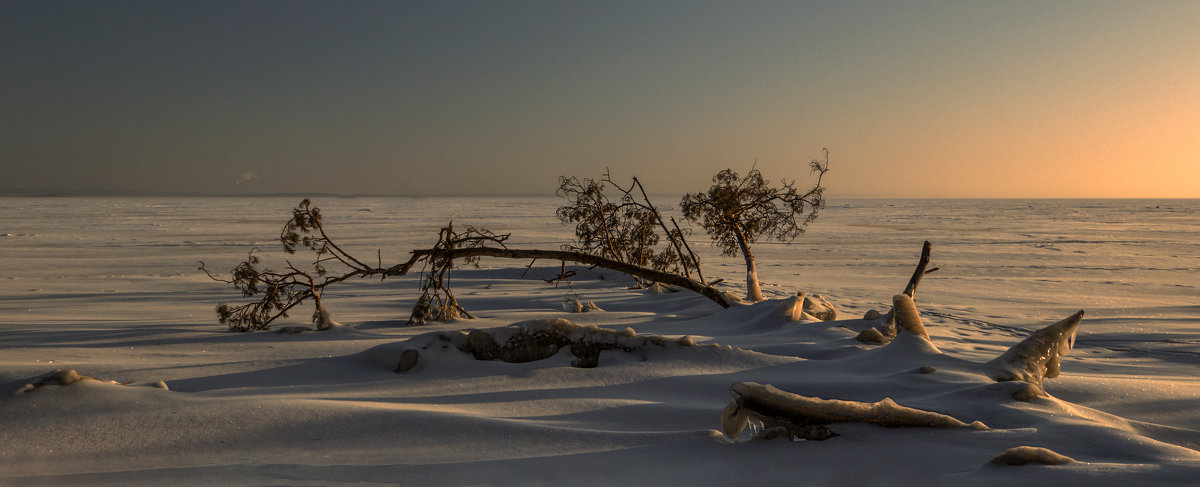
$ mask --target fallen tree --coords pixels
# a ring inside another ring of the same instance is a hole
[[[261,260],[251,251],[246,260],[235,267],[227,280],[212,274],[201,261],[200,268],[212,279],[230,284],[241,291],[244,297],[258,297],[255,301],[236,306],[221,303],[217,307],[218,321],[236,331],[267,330],[276,319],[288,317],[288,312],[311,298],[315,302],[314,322],[322,321],[321,294],[328,286],[356,278],[407,276],[418,264],[425,264],[422,291],[408,323],[421,323],[428,319],[444,319],[462,316],[471,317],[457,302],[444,280],[455,262],[473,262],[482,257],[545,260],[575,263],[609,269],[651,282],[657,282],[693,291],[726,308],[733,304],[730,298],[710,285],[679,275],[580,251],[507,248],[504,244],[509,236],[471,227],[460,233],[455,232],[452,225],[441,228],[437,245],[430,248],[412,250],[410,258],[406,262],[384,267],[382,263],[372,266],[344,250],[325,231],[320,211],[306,198],[293,211],[293,217],[284,226],[280,238],[285,251],[292,253],[302,246],[315,254],[311,272],[300,269],[288,261],[286,271],[274,271],[261,265]],[[342,274],[330,275],[327,265],[334,261],[347,269]]]

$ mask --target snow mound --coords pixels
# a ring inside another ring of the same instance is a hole
[[[84,382],[88,382],[104,384],[123,385],[115,381],[107,381],[80,374],[74,369],[60,369],[41,377],[37,380],[26,384],[17,390],[15,394],[20,395],[32,392],[43,387],[51,385],[62,386],[70,386]],[[164,381],[158,381],[147,385],[165,390],[169,389]]]
[[[596,311],[604,311],[591,300],[585,302],[574,296],[564,298],[563,303],[563,310],[567,312],[578,313]]]
[[[1060,465],[1074,463],[1076,460],[1045,448],[1028,446],[1017,446],[1009,449],[992,458],[988,463],[994,465],[1006,465],[1015,466],[1031,464]]]

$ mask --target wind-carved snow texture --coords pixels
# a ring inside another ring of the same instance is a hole
[[[785,435],[790,439],[823,440],[837,435],[824,425],[834,423],[857,422],[871,423],[889,427],[909,426],[926,427],[965,428],[987,431],[987,426],[977,420],[969,424],[947,415],[898,405],[890,397],[874,403],[808,397],[780,390],[773,386],[750,382],[739,382],[729,388],[733,399],[722,413],[722,431],[727,438],[735,440],[747,426],[752,427],[756,437],[767,439]]]
[[[797,246],[761,246],[757,255],[770,301],[726,310],[688,292],[651,296],[612,273],[580,272],[571,289],[607,311],[568,315],[557,306],[565,294],[503,261],[457,270],[456,287],[488,316],[470,327],[488,329],[535,318],[563,317],[637,335],[694,336],[698,345],[634,353],[602,351],[597,369],[571,368],[569,349],[549,359],[521,364],[477,360],[429,333],[465,337],[454,323],[402,328],[417,280],[354,283],[323,300],[347,328],[300,335],[218,333],[211,308],[231,291],[191,272],[196,259],[238,259],[249,245],[269,246],[279,228],[273,209],[294,205],[291,197],[202,199],[21,198],[0,204],[1,232],[38,237],[0,238],[4,247],[5,335],[0,344],[0,485],[37,485],[238,484],[521,485],[719,485],[803,483],[809,485],[1195,485],[1200,465],[1200,399],[1195,262],[1200,261],[1200,200],[1168,202],[1095,201],[852,201],[832,204],[799,263]],[[822,442],[729,444],[720,430],[731,384],[752,381],[804,396],[874,403],[887,396],[900,405],[987,424],[989,431],[834,423],[822,426],[841,435]],[[427,245],[428,234],[396,228],[437,228],[461,214],[536,242],[559,242],[560,223],[550,217],[559,200],[339,198],[330,202],[350,241],[387,253]],[[1102,302],[1104,319],[1086,322],[1057,379],[1042,377],[1049,394],[1022,403],[1012,395],[1041,389],[1024,381],[995,382],[991,361],[1038,330],[1092,302]],[[907,268],[914,243],[929,239],[953,243],[917,296],[921,320],[943,354],[921,346],[924,339],[905,332],[887,346],[862,344],[854,335],[885,317],[898,283],[880,270]],[[810,285],[837,304],[840,322],[787,321],[780,316],[783,299]],[[12,394],[58,368],[144,386],[164,378],[174,392],[86,380],[63,387],[55,378],[28,394]],[[989,466],[989,459],[1016,446],[1027,446],[1003,458],[1035,458],[1043,448],[1078,460],[1068,465]],[[742,277],[741,262],[724,262],[711,251],[712,277]],[[315,328],[309,307],[286,324]],[[555,262],[529,272],[552,278],[561,270]],[[1051,243],[1064,251],[1047,253],[1032,243]],[[721,286],[725,297],[745,287]],[[705,347],[715,341],[738,349]]]
[[[784,436],[794,439],[823,440],[837,435],[825,425],[840,422],[863,422],[891,426],[916,426],[969,427],[979,430],[988,429],[980,420],[967,424],[943,414],[900,406],[888,398],[872,403],[808,397],[752,382],[734,383],[730,390],[733,400],[722,413],[722,432],[733,441],[748,427],[752,429],[753,437],[767,439]],[[1084,312],[1080,311],[1070,317],[1037,331],[990,362],[973,366],[977,370],[982,369],[989,378],[998,382],[1018,381],[1025,383],[1011,392],[1012,398],[1024,401],[1046,396],[1041,386],[1044,377],[1057,377],[1060,370],[1060,359],[1074,343],[1074,338]],[[913,300],[907,294],[893,296],[893,314],[898,335],[882,350],[897,347],[926,356],[944,355],[932,343]],[[916,370],[922,374],[938,373],[938,368],[925,364]],[[1029,452],[1022,450],[1011,454],[1015,456]]]
[[[989,363],[994,369],[990,375],[995,381],[1023,381],[1040,386],[1044,378],[1055,378],[1060,374],[1061,357],[1065,356],[1074,345],[1076,332],[1084,314],[1082,310],[1071,316],[1038,331],[1011,348],[998,358]]]

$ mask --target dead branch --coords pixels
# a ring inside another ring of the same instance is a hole
[[[939,270],[937,268],[926,270],[930,260],[931,248],[931,242],[925,241],[923,245],[922,252],[915,270],[904,290],[903,294],[913,297],[921,278],[926,274]]]
[[[674,217],[671,217],[671,221],[677,233],[681,236],[680,241],[688,253],[692,263],[693,263],[700,281],[704,283],[709,283],[704,277],[697,257],[690,247],[686,239],[682,238],[683,233],[676,221]],[[724,279],[718,279],[718,280],[708,284],[716,284]]]

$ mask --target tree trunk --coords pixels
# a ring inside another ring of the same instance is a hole
[[[490,247],[474,247],[450,250],[442,249],[420,249],[412,251],[412,256],[408,262],[384,269],[352,273],[357,275],[381,273],[387,276],[402,276],[407,274],[420,258],[428,256],[447,256],[453,259],[476,257],[492,257],[516,259],[539,259],[569,261],[587,265],[598,266],[650,281],[676,286],[701,294],[726,309],[732,305],[718,290],[704,283],[675,274],[626,263],[613,259],[575,251],[524,249],[514,249]]]
[[[740,227],[735,225],[734,228],[736,238],[746,263],[746,273],[747,301],[752,302],[764,301],[757,275],[756,264],[752,253],[746,241],[743,233]]]

